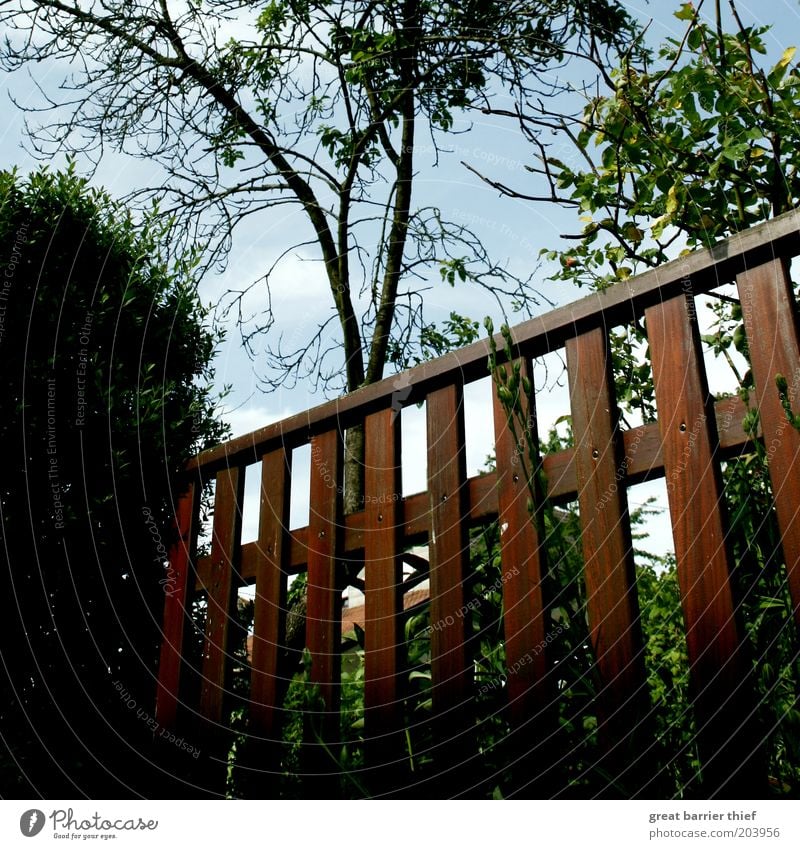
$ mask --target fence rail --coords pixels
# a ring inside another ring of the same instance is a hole
[[[366,602],[365,699],[366,734],[381,758],[402,721],[403,667],[399,652],[404,590],[401,556],[412,544],[428,544],[432,621],[450,623],[431,633],[432,708],[446,737],[468,739],[472,665],[464,618],[456,615],[467,603],[468,528],[497,517],[501,525],[505,651],[509,716],[519,728],[546,714],[555,696],[546,653],[532,650],[546,642],[547,627],[539,530],[528,509],[529,487],[515,460],[519,447],[499,401],[493,407],[496,470],[468,479],[465,464],[464,385],[487,375],[488,339],[446,356],[201,453],[188,464],[175,515],[181,539],[170,551],[171,592],[166,601],[157,702],[157,720],[168,728],[195,715],[221,724],[230,687],[230,642],[239,586],[256,583],[250,703],[250,725],[267,740],[278,734],[286,626],[287,579],[293,573],[308,571],[307,645],[328,718],[337,716],[341,606],[337,562],[363,559]],[[557,350],[566,354],[574,447],[541,458],[547,499],[579,502],[589,627],[599,681],[598,710],[608,751],[621,753],[647,713],[646,682],[626,487],[646,479],[666,478],[694,700],[695,722],[706,790],[734,793],[747,761],[742,752],[754,751],[749,668],[732,585],[733,558],[727,540],[720,463],[754,447],[742,424],[748,408],[740,398],[714,399],[708,390],[693,299],[725,283],[736,282],[749,345],[760,431],[767,455],[796,626],[800,626],[800,435],[788,422],[776,384],[778,374],[786,377],[790,404],[800,399],[800,346],[789,260],[800,252],[800,212],[793,212],[513,328],[513,355],[523,374],[530,373],[532,359]],[[645,317],[659,421],[625,430],[620,426],[609,349],[609,330]],[[404,404],[427,402],[427,491],[402,497],[397,386],[403,384]],[[186,705],[181,688],[190,598],[198,592],[205,593],[207,608],[199,703]],[[364,510],[343,516],[343,435],[347,428],[365,426]],[[289,531],[292,449],[312,445],[309,526]],[[246,466],[261,464],[261,493],[258,541],[241,544],[243,486]],[[197,557],[201,487],[216,480],[210,555]],[[536,396],[525,400],[535,429]]]

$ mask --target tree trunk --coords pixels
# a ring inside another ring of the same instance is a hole
[[[345,437],[344,466],[344,485],[343,508],[345,515],[363,510],[364,500],[364,468],[365,446],[364,425],[359,425],[347,429]]]

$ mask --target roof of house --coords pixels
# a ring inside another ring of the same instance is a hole
[[[365,604],[360,604],[355,606],[342,609],[342,634],[347,633],[356,624],[362,628],[365,628]],[[404,610],[408,610],[413,607],[428,600],[429,596],[429,586],[424,586],[410,590],[404,594],[403,601]]]
[[[357,625],[363,629],[365,626],[366,614],[364,602],[351,607],[342,608],[342,635],[347,634]],[[426,584],[410,590],[403,595],[403,610],[408,610],[427,601],[430,595],[429,586]],[[253,634],[248,634],[246,645],[248,660],[252,659]]]

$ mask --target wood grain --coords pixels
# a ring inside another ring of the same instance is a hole
[[[465,521],[467,496],[463,399],[462,387],[455,385],[433,392],[427,399],[428,475],[430,546],[432,689],[434,709],[440,713],[465,705],[469,693],[471,673],[466,644],[465,583],[469,565],[469,552]]]
[[[737,280],[756,389],[755,393],[772,486],[796,625],[800,629],[800,432],[790,424],[782,405],[776,381],[779,374],[787,380],[787,398],[794,413],[800,412],[800,361],[797,310],[787,264],[784,259],[775,259],[739,275]]]
[[[165,597],[156,704],[156,720],[160,726],[170,729],[175,727],[177,716],[184,638],[189,618],[188,605],[190,601],[191,564],[195,557],[198,528],[199,498],[199,487],[192,482],[178,500],[175,521],[176,538],[168,553],[169,569],[164,586]]]
[[[341,590],[336,584],[336,560],[338,552],[342,504],[343,446],[341,433],[335,429],[312,438],[311,445],[310,511],[307,542],[308,574],[306,633],[306,643],[311,655],[311,680],[318,685],[325,707],[325,713],[321,718],[321,730],[324,737],[335,738],[338,728],[338,712],[340,692]]]
[[[693,300],[688,295],[680,295],[646,312],[646,325],[652,360],[669,504],[683,611],[705,792],[734,796],[739,786],[747,786],[750,759],[758,756],[758,745],[748,718],[753,705],[752,686],[741,632],[737,620],[731,575],[732,559],[726,538],[727,517],[723,497],[714,411],[705,376]]]
[[[241,547],[241,507],[243,494],[244,474],[237,467],[217,472],[212,533],[210,581],[207,587],[207,607],[200,701],[200,714],[215,723],[222,722],[231,661],[229,646],[229,636],[236,618],[237,591],[240,583],[239,562]]]
[[[575,461],[590,636],[600,676],[599,707],[601,729],[607,748],[631,758],[632,739],[642,737],[642,724],[649,708],[630,523],[625,482],[627,461],[621,436],[611,368],[611,355],[605,329],[597,328],[568,341],[566,346],[575,450]]]
[[[250,713],[253,730],[271,739],[279,730],[280,702],[286,687],[287,670],[282,667],[281,660],[285,646],[285,634],[287,575],[286,564],[289,553],[289,522],[291,475],[291,450],[280,448],[264,456],[262,462],[259,526],[259,537],[257,545],[255,608],[251,674],[251,702]]]

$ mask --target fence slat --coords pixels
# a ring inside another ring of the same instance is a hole
[[[434,711],[443,713],[463,704],[468,697],[471,675],[466,645],[465,588],[464,582],[469,565],[468,541],[464,519],[466,512],[466,475],[463,388],[459,385],[451,385],[427,395],[428,474],[430,506],[430,545],[432,692]]]
[[[752,705],[748,672],[741,635],[735,619],[730,557],[725,538],[726,519],[719,466],[715,454],[718,444],[713,406],[704,372],[694,304],[688,295],[680,295],[646,311],[646,326],[651,354],[668,497],[683,610],[705,793],[735,793],[739,780],[746,788],[750,757],[756,753],[757,743],[750,735],[747,717]]]
[[[402,568],[399,556],[399,538],[402,525],[400,506],[401,485],[400,470],[400,420],[395,411],[387,409],[366,418],[364,547],[366,568],[365,579],[365,720],[371,758],[376,763],[397,743],[392,736],[401,726],[402,704],[399,685],[402,599],[401,594]]]
[[[160,726],[171,729],[175,727],[178,706],[184,636],[188,619],[189,593],[194,589],[188,585],[191,579],[190,568],[196,552],[197,526],[200,505],[199,500],[200,488],[191,481],[186,491],[179,499],[175,519],[176,538],[169,551],[169,570],[165,587],[165,599],[163,619],[163,633],[159,664],[156,705],[156,720]]]
[[[569,341],[566,346],[573,430],[575,442],[575,463],[582,536],[588,615],[592,643],[601,679],[600,720],[615,762],[632,761],[630,749],[643,734],[647,703],[646,679],[625,478],[626,463],[615,396],[608,339],[604,328],[596,328]],[[640,761],[629,764],[634,772],[645,767]],[[640,758],[642,750],[632,753]]]
[[[251,703],[250,714],[254,729],[269,738],[277,732],[280,700],[285,688],[281,682],[286,671],[281,668],[281,652],[285,638],[286,598],[287,581],[286,564],[289,552],[289,528],[291,465],[291,449],[280,448],[262,457],[261,491],[258,550],[251,677]]]
[[[540,462],[534,398],[527,396],[521,388],[522,380],[530,377],[527,361],[522,358],[519,362],[521,421],[514,420],[515,435],[509,426],[507,413],[496,392],[493,393],[498,519],[501,530],[500,540],[506,664],[508,670],[507,687],[511,720],[519,724],[535,718],[552,700],[551,688],[544,689],[547,670],[546,638],[547,634],[542,583],[545,570],[540,546],[541,530],[537,522],[538,508],[532,516],[528,510],[529,497],[539,506],[543,500],[538,474]],[[524,435],[525,428],[529,431],[536,455],[530,458],[528,445]],[[533,493],[529,487],[526,473],[533,475]],[[501,366],[509,376],[513,371],[510,365]]]
[[[495,389],[493,395],[498,523],[500,528],[501,571],[508,713],[512,731],[500,749],[508,763],[514,764],[515,782],[526,788],[526,795],[534,798],[552,795],[557,789],[550,769],[559,759],[556,676],[547,674],[552,665],[547,642],[549,619],[545,603],[546,558],[542,542],[546,538],[541,511],[544,499],[535,404],[533,393],[525,394],[523,382],[532,376],[527,360],[522,358],[513,363],[498,366],[510,377],[515,364],[519,367],[517,396],[519,407],[510,424],[507,412]],[[529,513],[529,498],[534,509]]]
[[[433,754],[440,776],[433,781],[438,786],[428,792],[453,794],[470,785],[470,771],[463,766],[474,752],[470,704],[472,677],[471,659],[467,644],[467,616],[465,583],[469,567],[468,534],[465,519],[468,509],[468,487],[466,477],[463,387],[455,383],[427,395],[427,445],[429,516],[430,613],[431,631],[431,692],[433,711],[433,734],[438,746]]]
[[[225,691],[230,663],[228,644],[231,622],[236,620],[237,591],[239,583],[238,567],[241,544],[241,510],[244,476],[238,467],[217,472],[211,550],[211,580],[208,588],[207,609],[200,703],[200,714],[214,722],[220,722],[223,717]]]
[[[325,707],[326,714],[320,718],[320,732],[325,738],[333,736],[338,725],[341,619],[341,600],[336,581],[336,567],[341,519],[341,497],[343,473],[343,451],[341,434],[335,429],[311,438],[310,511],[308,537],[308,580],[306,642],[312,659],[311,680],[318,685]]]
[[[786,260],[777,259],[740,274],[737,280],[756,390],[756,398],[766,451],[791,596],[796,624],[800,628],[800,433],[789,422],[782,406],[776,382],[777,375],[782,375],[787,381],[787,398],[793,411],[797,413],[800,400],[800,364],[797,310]]]

